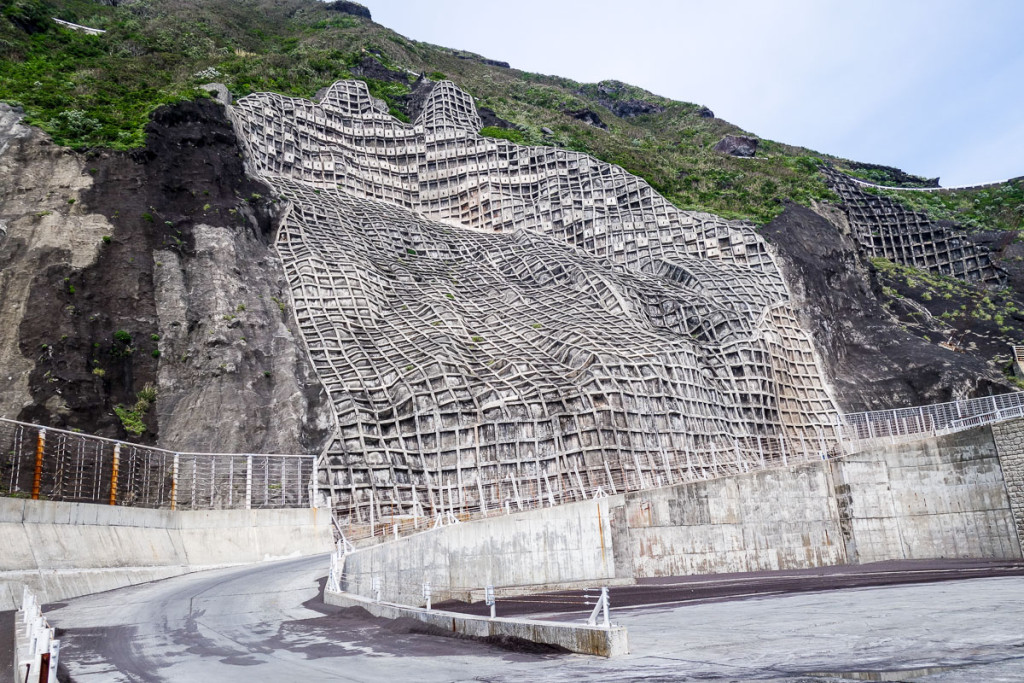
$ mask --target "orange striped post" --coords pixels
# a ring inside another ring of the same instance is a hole
[[[119,469],[119,460],[121,444],[117,442],[114,447],[112,465],[111,481],[109,503],[111,506],[116,505],[117,488]]]
[[[179,454],[175,452],[173,459],[170,504],[170,510],[176,510],[177,504],[177,495],[179,468]]]
[[[38,500],[40,496],[42,473],[45,444],[45,429],[40,429],[38,432],[35,464],[33,481],[31,493],[32,500]]]

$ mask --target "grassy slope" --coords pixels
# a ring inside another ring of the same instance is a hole
[[[458,51],[409,40],[373,22],[333,11],[316,0],[131,0],[113,8],[90,0],[0,0],[0,100],[22,103],[32,122],[50,132],[57,142],[75,147],[98,146],[126,149],[140,145],[147,116],[158,104],[196,96],[195,86],[214,79],[225,82],[236,97],[263,89],[306,98],[338,78],[351,77],[350,69],[370,50],[389,66],[449,78],[504,118],[521,127],[523,143],[555,144],[593,154],[641,176],[681,208],[707,210],[726,217],[766,222],[782,210],[777,200],[784,197],[802,203],[832,197],[816,169],[817,159],[832,161],[858,172],[856,165],[804,149],[763,139],[756,159],[741,159],[715,153],[711,148],[724,134],[743,132],[723,120],[700,117],[700,106],[665,99],[629,85],[612,83],[602,94],[596,85],[489,65]],[[929,201],[940,217],[961,219],[978,228],[1017,229],[1024,227],[1024,204],[1019,186],[1000,202],[976,201],[976,196],[943,195],[938,199],[911,198],[907,201]],[[665,107],[663,112],[620,119],[599,102],[632,98]],[[103,37],[93,37],[55,27],[52,16],[109,31]],[[370,81],[371,92],[391,102],[406,91],[402,84]],[[603,131],[562,112],[584,109],[594,111],[609,128]],[[392,106],[392,113],[404,119],[400,107]]]
[[[76,147],[99,146],[123,149],[139,146],[148,112],[164,102],[196,96],[195,86],[210,80],[224,81],[236,96],[264,89],[307,98],[334,80],[350,76],[350,69],[370,50],[391,67],[447,77],[523,130],[523,141],[532,144],[555,144],[593,154],[643,177],[680,207],[711,211],[727,217],[767,221],[780,210],[777,198],[788,197],[802,202],[831,196],[816,170],[814,153],[764,140],[755,161],[724,156],[710,150],[723,134],[741,132],[726,121],[700,117],[698,106],[664,99],[622,84],[613,98],[641,99],[665,107],[665,111],[623,120],[598,103],[598,88],[563,79],[489,65],[452,50],[410,40],[369,21],[334,12],[314,0],[214,0],[196,1],[142,0],[113,8],[84,0],[2,0],[4,20],[0,20],[0,99],[24,105],[32,122],[50,132],[58,143]],[[109,31],[98,38],[58,28],[46,18],[52,16]],[[610,127],[606,131],[565,115],[563,110],[592,109]],[[403,95],[402,85],[373,82],[371,88],[377,96]],[[542,126],[554,132],[543,136]]]

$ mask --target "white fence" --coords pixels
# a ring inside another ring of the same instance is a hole
[[[315,455],[192,453],[178,452],[29,424],[0,419],[0,495],[178,510],[276,508],[311,507],[311,486],[315,476]]]
[[[23,591],[22,607],[18,614],[18,620],[16,624],[18,648],[14,655],[16,659],[17,681],[27,683],[58,683],[57,674],[60,642],[54,638],[54,630],[42,615],[40,605],[35,595],[26,587]]]
[[[847,178],[858,185],[885,190],[933,193],[970,190],[977,190],[990,188],[1003,185],[1021,178],[1011,178],[1004,180],[972,185],[968,185],[944,187],[911,187],[887,186],[878,184],[843,173]]]
[[[839,456],[883,443],[896,443],[949,433],[1024,416],[1024,391],[988,397],[892,410],[842,414],[835,425],[811,438],[744,436],[719,440],[699,450],[663,453],[657,458],[613,471],[598,480],[580,471],[565,471],[554,475],[504,476],[499,479],[468,482],[437,480],[429,487],[410,487],[410,499],[398,507],[388,500],[370,500],[335,512],[345,522],[338,527],[349,540],[405,533],[444,524],[633,491],[719,477]],[[316,455],[183,453],[8,420],[0,418],[0,495],[171,509],[279,508],[312,506]]]
[[[1024,391],[993,396],[900,409],[847,414],[842,416],[842,429],[838,432],[842,440],[841,449],[845,452],[852,452],[877,442],[895,443],[929,436],[942,435],[1024,416]]]

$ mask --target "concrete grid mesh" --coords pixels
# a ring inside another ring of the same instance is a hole
[[[892,199],[865,191],[865,185],[827,166],[823,171],[831,188],[838,193],[844,204],[854,238],[871,257],[884,258],[897,263],[944,275],[979,283],[1002,285],[1006,283],[1006,274],[992,262],[989,250],[982,246],[973,244],[957,229],[931,220],[927,215],[910,210]]]
[[[785,284],[766,245],[750,226],[673,207],[644,181],[584,154],[559,149],[525,147],[477,135],[480,122],[471,98],[447,81],[435,84],[415,125],[401,124],[359,82],[332,85],[319,104],[262,93],[242,98],[232,112],[256,170],[290,203],[276,242],[288,277],[297,320],[316,370],[331,396],[338,426],[320,462],[319,485],[352,520],[366,517],[372,490],[377,513],[401,514],[420,506],[463,509],[501,506],[523,484],[564,501],[587,497],[597,490],[635,489],[702,475],[722,459],[742,469],[786,450],[783,439],[818,445],[833,442],[838,412],[825,387],[808,335],[798,324]]]

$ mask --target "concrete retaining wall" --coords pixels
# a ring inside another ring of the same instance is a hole
[[[20,602],[23,585],[28,585],[44,603],[182,574],[200,569],[257,562],[268,559],[330,552],[333,546],[329,512],[312,509],[194,511],[173,511],[89,504],[0,498],[0,610],[17,608]]]
[[[437,610],[429,610],[384,602],[377,602],[350,593],[325,591],[324,603],[345,607],[359,606],[365,609],[374,616],[392,619],[411,618],[451,632],[482,638],[497,636],[512,637],[538,643],[558,646],[574,652],[609,657],[628,654],[627,632],[624,627],[613,626],[609,628],[525,619],[496,618],[492,619]]]
[[[616,532],[616,550],[623,547],[633,566],[623,569],[633,576],[643,577],[772,570],[840,564],[846,560],[828,469],[819,463],[784,469],[754,472],[750,474],[626,494],[623,511],[615,511],[616,522],[625,517],[626,532]]]
[[[991,427],[983,427],[942,437],[897,445],[870,453],[855,454],[831,463],[844,535],[847,539],[849,561],[864,563],[893,559],[964,558],[1021,558],[1021,549],[1014,529],[1013,516]]]
[[[393,542],[368,547],[346,557],[342,589],[362,595],[371,596],[371,577],[381,578],[381,593],[384,600],[410,605],[422,605],[422,582],[431,580],[436,602],[448,598],[468,599],[470,591],[489,585],[501,586],[562,585],[595,578],[613,579],[615,563],[609,518],[609,501],[622,500],[620,496],[553,507],[438,528]]]
[[[646,577],[803,568],[896,559],[959,558],[1021,558],[1021,549],[992,428],[984,427],[947,436],[898,445],[833,460],[625,494],[597,500],[460,524],[360,550],[345,557],[343,589],[370,597],[372,576],[381,577],[384,600],[422,606],[421,585],[429,580],[436,599],[477,597],[482,586],[523,587],[522,593],[565,588],[572,584],[611,585]],[[1009,432],[1019,435],[1020,477],[1024,480],[1024,420]]]
[[[1007,493],[1014,516],[1018,542],[1024,545],[1024,419],[993,425],[992,430],[1002,468]]]

